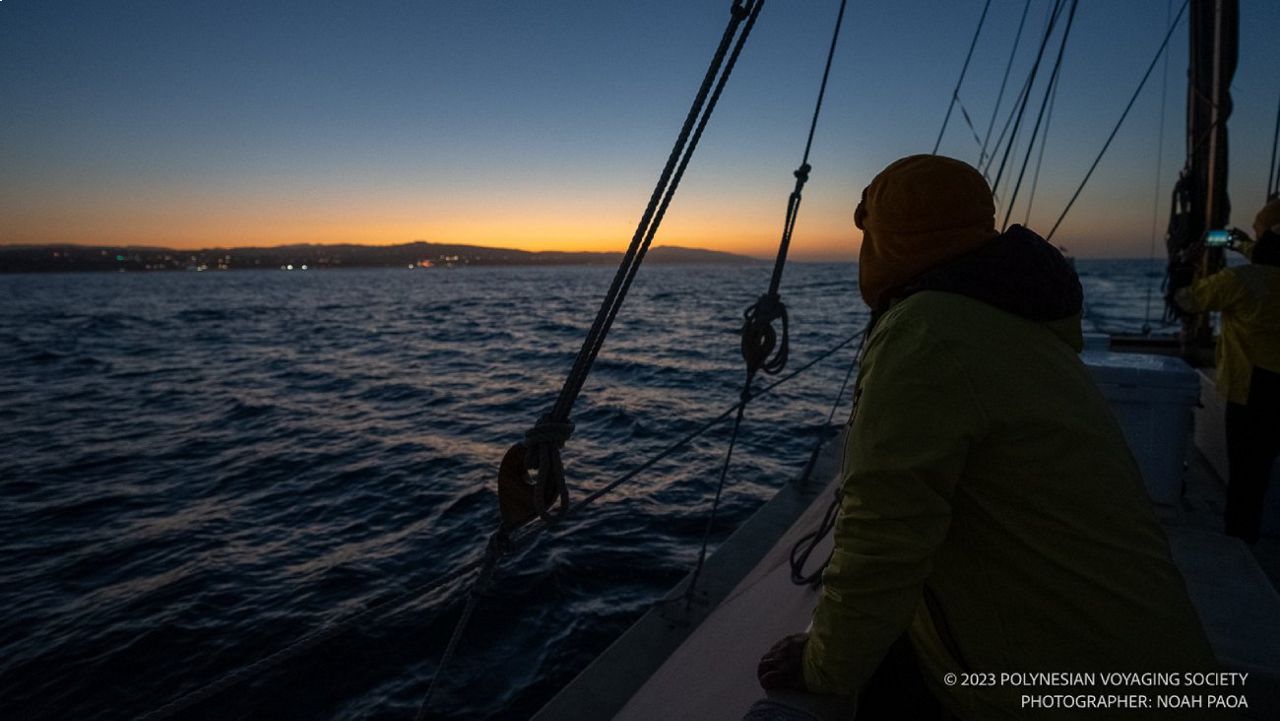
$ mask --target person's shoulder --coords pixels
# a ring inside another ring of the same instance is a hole
[[[880,323],[889,325],[909,327],[918,333],[925,333],[936,338],[962,337],[970,333],[975,325],[989,322],[992,316],[1002,314],[999,310],[988,304],[961,294],[942,291],[927,290],[916,293],[897,303],[887,312]]]
[[[890,353],[896,356],[907,355],[931,356],[944,350],[953,354],[981,344],[980,337],[988,335],[992,324],[999,325],[998,310],[980,301],[955,293],[929,290],[915,293],[895,303],[877,323],[868,342],[868,353]]]
[[[1221,272],[1225,274],[1230,273],[1233,278],[1243,281],[1253,280],[1257,279],[1265,282],[1280,283],[1280,266],[1275,266],[1263,264],[1250,263],[1250,264],[1229,268]]]

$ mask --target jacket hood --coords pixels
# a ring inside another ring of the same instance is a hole
[[[1024,226],[1014,225],[990,242],[923,274],[903,289],[900,298],[920,291],[931,290],[962,294],[1023,318],[1044,324],[1060,338],[1078,352],[1084,347],[1080,324],[1083,295],[1079,279],[1074,269],[1057,248]]]
[[[1264,234],[1271,233],[1280,234],[1280,198],[1276,198],[1263,207],[1255,217],[1253,226],[1255,238],[1261,238]]]
[[[981,173],[962,161],[935,155],[915,155],[898,160],[881,171],[865,189],[855,214],[855,225],[864,231],[859,261],[859,284],[864,301],[874,309],[881,309],[907,284],[922,274],[950,260],[986,244],[999,234],[994,227],[994,203],[991,191]]]

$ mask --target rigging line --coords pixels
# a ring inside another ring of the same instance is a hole
[[[688,584],[685,589],[684,600],[687,608],[692,601],[697,587],[697,583],[704,568],[710,536],[717,516],[731,461],[747,404],[750,398],[750,378],[742,390],[743,402],[738,406],[727,451],[723,462],[714,497],[705,525],[699,553]]]
[[[963,82],[988,12],[992,0],[986,0],[981,16],[970,45],[958,79],[952,94],[944,120],[931,154],[936,155],[958,97],[958,92]]]
[[[688,434],[667,446],[655,455],[625,474],[578,500],[569,508],[565,515],[571,515],[632,480],[691,441],[718,425],[735,413],[744,400],[739,401]],[[835,353],[855,340],[862,334],[866,326],[864,325],[845,339],[820,353],[800,367],[755,391],[752,398],[758,398],[769,393]],[[512,534],[512,545],[519,545],[549,527],[546,521],[538,519]]]
[[[744,18],[748,19],[748,29],[765,1],[756,0],[749,9],[737,0],[731,6],[731,16],[692,105],[634,234],[632,240],[607,293],[551,413],[553,419],[566,420],[586,378],[612,321],[625,296],[628,284],[644,255],[646,239],[651,239],[660,221],[659,203],[665,198],[669,200],[679,179],[675,174],[678,163],[685,167],[691,154],[687,146],[695,124],[702,115],[700,127],[705,125],[704,105],[718,74],[720,78],[717,90],[722,89],[731,66],[719,73],[736,35],[735,56],[745,40],[745,32],[739,35],[738,30]]]
[[[807,164],[815,132],[818,119],[823,102],[833,58],[835,52],[846,7],[848,0],[841,0],[831,40],[821,81],[820,88],[810,126],[802,160],[802,165]]]
[[[1032,184],[1024,217],[1024,227],[1030,227],[1030,216],[1038,187],[1038,183],[1043,163],[1043,157],[1045,152],[1051,121],[1056,103],[1056,98],[1060,85],[1055,78],[1052,88],[1052,93],[1049,100],[1048,114],[1045,121],[1045,131],[1041,142]]]
[[[1034,149],[1041,125],[1051,96],[1058,83],[1062,62],[1078,4],[1078,0],[1072,0],[1066,23],[1056,58],[1032,132],[1024,158],[1007,205],[1003,228],[1007,228],[1031,155]]]
[[[443,671],[452,659],[482,595],[506,552],[516,545],[549,527],[544,520],[542,526],[527,526],[513,536],[500,527],[491,536],[482,559],[468,595],[468,600],[455,626],[419,708],[415,721],[426,721],[430,703]],[[619,479],[578,502],[563,515],[577,511],[643,471],[702,433],[712,428],[736,409],[736,417],[731,438],[704,535],[698,561],[687,589],[686,602],[692,601],[692,594],[705,562],[707,547],[722,495],[732,454],[746,406],[752,398],[749,378],[743,389],[739,403],[686,437],[669,446],[657,455]],[[796,376],[850,343],[852,339],[861,335],[865,344],[868,323],[852,336],[816,357],[790,374],[767,386],[755,395],[763,395]],[[848,380],[847,374],[840,390],[841,395]]]
[[[1055,0],[1053,11],[1029,75],[1027,85],[1027,91],[1024,95],[1016,113],[1017,117],[1013,126],[1013,137],[1017,136],[1027,106],[1029,102],[1032,87],[1049,41],[1052,35],[1065,0]],[[993,187],[998,187],[1013,147],[1012,139],[1006,147],[1000,165],[993,183]]]
[[[210,683],[173,699],[157,709],[138,717],[137,721],[159,721],[172,718],[198,704],[208,700],[299,655],[343,633],[368,618],[403,605],[432,591],[452,583],[481,568],[485,560],[477,559],[431,580],[410,588],[400,593],[369,605],[338,621],[330,623],[303,636],[286,646],[254,662],[229,672]]]
[[[834,401],[827,420],[828,425],[833,423],[834,417],[844,393],[852,376],[854,370],[858,367],[862,349],[865,345],[867,335],[864,331],[858,352],[854,356],[846,373]]]
[[[827,87],[829,75],[838,41],[848,0],[841,0],[828,50],[825,64],[800,166],[795,172],[796,185],[789,199],[779,248],[770,282],[769,295],[777,295],[790,241],[797,219],[803,188],[808,179],[811,168],[808,161]]]
[[[971,132],[976,144],[981,148],[981,140],[969,114],[965,106],[957,95],[956,102],[960,108],[964,120]]]
[[[1031,0],[1025,0],[1024,7],[1011,51],[1005,68],[995,104],[981,147],[980,156],[977,164],[981,168],[987,159],[986,153],[992,130],[998,114],[1012,66],[1020,43],[1029,9]]]
[[[483,593],[491,582],[497,566],[509,545],[507,532],[500,527],[490,537],[480,569],[473,580],[466,603],[455,625],[440,661],[437,665],[414,721],[426,721],[431,700],[445,669],[455,654],[458,646]]]
[[[1045,240],[1050,240],[1077,199],[1115,137],[1146,83],[1157,63],[1166,50],[1173,32],[1179,23],[1187,7],[1189,0],[1184,0],[1176,17],[1169,27],[1160,46],[1148,67],[1136,89],[1100,151],[1081,182],[1047,236]]]
[[[445,669],[455,654],[459,643],[471,619],[473,613],[504,555],[517,543],[529,538],[548,527],[544,519],[542,526],[527,526],[514,538],[501,526],[492,534],[468,595],[468,600],[453,630],[417,713],[416,721],[425,721],[432,698]],[[735,405],[736,415],[732,435],[705,530],[699,557],[686,593],[686,603],[692,602],[692,594],[704,565],[709,538],[717,513],[731,460],[746,406],[752,398],[749,377],[742,391],[739,403]],[[566,511],[564,515],[581,508],[623,482],[632,478],[676,449],[712,427],[735,409],[731,408],[720,416],[666,449],[622,478],[582,500]],[[758,395],[763,395],[787,380],[795,377],[848,343],[860,333],[865,341],[867,325],[853,336],[820,355],[789,375],[762,389]]]
[[[1029,72],[1022,84],[1018,93],[1015,98],[996,141],[991,147],[991,151],[988,157],[986,166],[982,169],[983,175],[989,179],[991,167],[995,164],[997,154],[1004,141],[1017,112],[1019,105],[1024,102],[1031,89],[1032,77]],[[1047,7],[1042,30],[1042,34],[1047,33],[1050,26],[1050,22],[1054,17],[1054,12],[1057,8],[1057,4]],[[1010,142],[1015,142],[1011,137]]]
[[[829,47],[800,166],[794,171],[795,185],[789,197],[784,226],[767,293],[745,311],[741,345],[747,371],[727,450],[706,524],[697,561],[685,594],[686,609],[692,601],[705,563],[710,536],[716,520],[733,454],[747,406],[751,399],[751,386],[757,370],[773,376],[785,369],[789,352],[788,314],[778,295],[790,242],[798,216],[803,189],[808,180],[811,167],[808,161],[848,0],[841,0]],[[771,325],[774,319],[781,319],[782,332],[777,354],[770,358],[777,336]]]
[[[599,333],[593,338],[590,334],[584,342],[584,353],[590,347],[586,365],[581,374],[570,374],[548,424],[568,423],[569,409],[576,398],[616,316],[639,267],[659,227],[739,56],[764,4],[764,0],[757,0],[748,8],[736,0],[731,9],[731,20],[695,102],[696,108],[705,97],[706,109],[700,111],[696,129],[689,137],[676,169],[640,245],[634,254],[634,263],[627,267],[615,302],[609,308]],[[457,623],[419,709],[416,721],[425,721],[432,696],[442,671],[451,659],[477,605],[502,556],[510,546],[510,535],[501,525],[492,537],[485,557],[486,561],[473,583],[468,603]],[[540,461],[538,484],[535,490],[535,497],[541,498],[543,477],[542,464],[550,460],[559,476],[561,506],[560,517],[568,513],[568,498],[557,452]],[[745,17],[746,23],[740,33],[710,96],[706,99],[707,86],[724,56],[725,42]],[[688,131],[691,114],[682,130],[682,137]],[[675,152],[673,148],[673,157],[669,158],[667,166],[669,171]],[[549,517],[540,511],[538,516],[544,520]],[[739,420],[743,411],[739,408]]]
[[[991,153],[988,157],[987,163],[982,169],[983,175],[989,179],[990,171],[995,162],[999,149],[1005,142],[1006,137],[1016,115],[1019,104],[1023,102],[1029,92],[1031,77],[1028,75],[1014,100],[1013,105],[998,137],[991,149]],[[1013,142],[1012,137],[1009,142]]]
[[[1156,168],[1153,195],[1153,211],[1148,254],[1149,261],[1154,263],[1156,257],[1155,252],[1158,225],[1161,215],[1160,203],[1161,199],[1160,184],[1162,176],[1162,166],[1167,108],[1167,100],[1169,73],[1169,56],[1166,52],[1163,59],[1163,79],[1159,107],[1159,127],[1156,154]],[[1151,310],[1154,281],[1152,274],[1148,271],[1145,305],[1144,322],[1141,333],[1146,337],[1151,331]],[[1170,21],[1172,14],[1172,0],[1166,0],[1166,24]]]
[[[843,495],[843,483],[837,483],[833,496],[818,527],[798,539],[789,553],[790,577],[793,584],[816,586],[820,584],[822,575],[829,562],[829,557],[812,572],[807,574],[803,571],[809,558],[825,536],[834,528]],[[858,349],[846,374],[828,418],[828,426],[832,422],[837,408],[854,370],[862,361],[873,325],[869,320],[862,334]],[[806,482],[816,463],[818,454],[826,439],[820,436],[813,449],[801,480]],[[856,410],[860,396],[860,390],[855,386],[850,417]],[[841,466],[843,475],[844,458],[842,454]],[[848,450],[848,437],[843,452]]]
[[[1276,122],[1273,137],[1273,145],[1271,153],[1270,169],[1269,173],[1267,202],[1270,202],[1277,194],[1280,189],[1280,165],[1277,165],[1277,145],[1280,145],[1280,105],[1278,105]]]

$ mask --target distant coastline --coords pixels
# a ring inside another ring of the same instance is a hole
[[[0,273],[55,272],[98,272],[199,271],[265,269],[300,270],[345,268],[427,268],[467,266],[577,265],[615,265],[621,260],[622,252],[602,252],[524,251],[513,249],[419,241],[397,245],[377,246],[351,244],[329,245],[292,245],[269,247],[213,248],[194,250],[136,246],[28,245],[0,246]],[[759,264],[767,261],[732,253],[676,246],[655,246],[646,254],[646,262],[657,264]]]

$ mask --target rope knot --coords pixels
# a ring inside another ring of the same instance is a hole
[[[541,445],[552,445],[557,449],[561,448],[570,439],[575,427],[572,422],[558,422],[551,420],[549,416],[543,415],[532,428],[526,431],[524,443],[527,447],[534,448]],[[532,469],[539,468],[532,461],[528,467]]]
[[[779,373],[785,366],[788,354],[788,321],[786,309],[777,293],[767,293],[760,296],[758,300],[744,312],[744,325],[742,331],[742,354],[747,366],[748,384],[758,370],[762,370],[771,375]],[[778,335],[772,326],[773,320],[782,319],[782,343],[778,346]],[[773,356],[776,345],[779,351]]]
[[[560,451],[572,435],[574,424],[567,421],[555,421],[545,414],[525,435],[523,440],[512,445],[505,454],[500,465],[498,477],[499,506],[504,530],[510,531],[538,518],[548,522],[556,520],[568,510],[569,500]],[[537,471],[531,477],[530,471]]]

